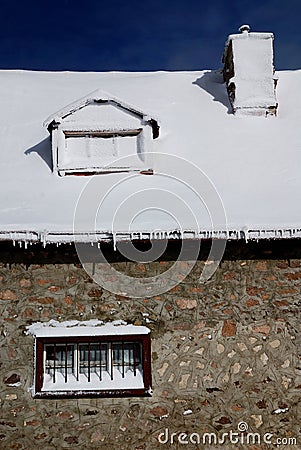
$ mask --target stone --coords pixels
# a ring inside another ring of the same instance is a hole
[[[241,364],[237,362],[233,364],[232,369],[233,374],[238,374],[240,372],[241,368]]]
[[[230,359],[234,357],[236,353],[233,349],[231,352],[226,355],[230,358]]]
[[[102,429],[98,428],[100,429],[95,430],[92,434],[90,442],[92,443],[97,442],[104,442],[106,437],[102,430]]]
[[[293,280],[297,280],[301,279],[301,271],[300,271],[293,273],[289,273],[285,274],[285,276],[287,279],[292,281]]]
[[[228,383],[229,379],[230,379],[229,374],[225,374],[222,378],[221,381],[224,383]]]
[[[254,423],[256,428],[258,428],[263,424],[262,415],[251,415],[252,419],[253,417]]]
[[[24,426],[31,426],[36,427],[34,426],[38,426],[42,423],[38,420],[34,420],[26,421],[25,419],[24,424]]]
[[[200,369],[204,369],[205,367],[206,366],[202,363],[198,361],[197,362],[196,367]]]
[[[79,440],[77,436],[68,436],[64,438],[64,441],[68,443],[69,444],[78,444],[79,442]]]
[[[242,405],[238,404],[235,404],[231,406],[231,410],[236,411],[234,412],[238,412],[242,410],[243,409],[244,409]]]
[[[218,354],[222,354],[223,353],[225,349],[224,345],[223,345],[219,343],[218,343],[216,347],[217,347],[217,352]]]
[[[179,384],[179,388],[181,389],[185,389],[187,387],[189,376],[190,378],[190,374],[183,374],[180,379]]]
[[[262,345],[258,345],[254,347],[253,346],[253,351],[257,353],[258,352],[262,349]]]
[[[207,374],[203,377],[203,381],[206,382],[212,382],[213,380],[213,378],[211,374]]]
[[[265,364],[266,366],[269,359],[267,355],[265,354],[267,353],[263,353],[260,357],[260,359],[265,367]]]
[[[13,373],[12,375],[5,379],[4,378],[4,383],[8,385],[12,385],[16,384],[20,382],[20,375]]]
[[[270,325],[266,324],[258,326],[255,326],[252,328],[253,332],[258,333],[264,334],[267,335],[269,334],[271,329]]]
[[[42,440],[46,438],[47,436],[48,435],[44,432],[42,433],[41,433],[37,435],[34,436],[34,439],[38,440]]]
[[[267,407],[266,401],[265,400],[261,400],[257,402],[256,405],[259,409],[266,409]]]
[[[272,341],[268,344],[273,348],[274,348],[274,349],[279,347],[281,344],[280,340],[277,339]]]
[[[19,280],[19,283],[20,287],[30,287],[32,284],[30,280],[28,279],[22,278],[24,279]]]
[[[189,366],[191,363],[191,361],[181,361],[179,365],[181,367],[189,367]]]
[[[5,397],[7,400],[16,400],[18,398],[17,394],[6,394]]]
[[[248,286],[246,289],[247,294],[250,296],[259,296],[260,292],[261,294],[262,288],[259,288],[254,286]]]
[[[98,410],[94,409],[87,409],[84,413],[84,415],[91,416],[97,415],[99,412]]]
[[[99,289],[93,288],[95,289],[91,289],[88,293],[88,296],[91,298],[98,298],[98,299],[102,297],[103,293],[104,292],[100,289]]]
[[[237,330],[236,324],[234,321],[230,320],[225,320],[223,324],[222,331],[222,336],[226,337],[230,337],[235,335]]]
[[[267,262],[265,261],[259,261],[258,263],[257,261],[255,268],[256,266],[256,270],[261,271],[266,271],[267,269]]]
[[[1,300],[12,301],[17,299],[17,298],[16,294],[12,291],[8,289],[4,291],[1,291],[0,294],[0,298]]]
[[[248,299],[246,302],[246,306],[249,308],[253,306],[255,306],[259,305],[259,301],[254,299]]]
[[[155,417],[161,419],[163,418],[168,417],[169,413],[167,409],[164,407],[160,406],[156,406],[150,410],[150,413]]]
[[[168,363],[166,362],[164,362],[161,368],[156,371],[159,373],[160,377],[164,377],[163,376],[166,371],[168,367]]]
[[[288,368],[290,365],[290,360],[288,359],[287,358],[281,366],[283,368]]]
[[[217,423],[224,425],[231,424],[232,422],[231,418],[224,416],[223,415],[220,419],[215,421]]]
[[[10,421],[0,420],[0,425],[12,428],[16,428],[17,427],[16,423]]]
[[[188,309],[188,310],[196,308],[198,303],[197,304],[197,300],[188,298],[187,299],[183,298],[185,299],[177,299],[176,302],[177,306],[181,309]]]
[[[282,385],[286,388],[284,389],[288,389],[292,381],[292,379],[285,376],[282,376]]]
[[[195,351],[195,354],[200,355],[202,355],[204,351],[204,347],[203,347],[199,348],[199,349]]]
[[[57,413],[56,416],[62,420],[70,420],[74,418],[72,417],[74,417],[72,413],[68,411],[61,411]]]
[[[245,374],[249,376],[253,376],[253,375],[252,371],[253,373],[253,368],[252,368],[248,366],[245,370]]]
[[[243,351],[247,350],[247,348],[246,344],[240,342],[236,344],[238,345],[236,346],[240,349],[239,350]]]

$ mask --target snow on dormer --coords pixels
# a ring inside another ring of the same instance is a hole
[[[98,90],[64,108],[48,118],[44,123],[51,135],[52,145],[53,170],[62,176],[66,175],[87,174],[133,171],[148,173],[152,173],[152,163],[150,155],[152,148],[152,140],[159,136],[159,127],[157,121],[135,107],[129,105],[104,92]]]
[[[237,115],[254,115],[259,116],[276,115],[277,105],[275,93],[276,84],[276,80],[274,76],[273,55],[273,39],[274,37],[272,33],[258,33],[250,32],[250,25],[244,25],[239,28],[240,34],[233,34],[228,37],[222,60],[224,64],[223,74],[227,87],[229,98],[233,108],[233,112]]]

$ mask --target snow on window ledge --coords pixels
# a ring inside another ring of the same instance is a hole
[[[144,326],[137,326],[130,324],[128,324],[124,321],[118,320],[106,323],[97,319],[93,319],[86,321],[73,320],[61,322],[52,319],[47,322],[37,322],[25,327],[27,328],[26,335],[30,334],[36,337],[77,336],[93,336],[116,335],[148,334],[150,333],[150,329]]]

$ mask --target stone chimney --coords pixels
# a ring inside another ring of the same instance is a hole
[[[274,37],[272,33],[260,33],[250,32],[250,25],[243,25],[239,28],[240,34],[233,34],[228,37],[225,48],[222,60],[224,66],[223,71],[224,79],[226,83],[229,97],[233,110],[234,114],[242,116],[249,115],[261,116],[276,115],[277,105],[275,92],[277,81],[274,75],[273,56],[273,41]]]

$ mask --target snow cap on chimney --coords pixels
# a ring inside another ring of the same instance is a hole
[[[244,25],[242,25],[239,29],[240,32],[242,33],[246,32],[244,33],[248,33],[250,30],[250,26],[246,24]]]
[[[245,24],[239,28],[240,34],[235,34],[229,35],[224,52],[222,61],[224,64],[223,72],[230,101],[235,115],[254,115],[259,116],[276,115],[277,105],[275,91],[275,82],[273,60],[273,41],[274,37],[272,33],[264,33],[250,32],[250,26]]]

